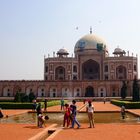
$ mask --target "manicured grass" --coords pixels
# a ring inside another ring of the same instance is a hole
[[[24,103],[14,102],[0,102],[0,107],[3,109],[32,109],[33,107],[33,103],[28,103],[30,102],[25,103],[24,101]],[[56,100],[54,101],[48,101],[47,103],[47,107],[58,105],[60,105],[60,100]],[[44,107],[44,102],[40,102],[42,107],[43,109]]]

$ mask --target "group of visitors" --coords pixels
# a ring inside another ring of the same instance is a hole
[[[65,111],[64,115],[63,126],[64,128],[66,124],[66,127],[74,128],[75,123],[77,126],[77,128],[81,128],[79,127],[81,126],[76,117],[77,113],[76,101],[74,100],[73,100],[71,105],[69,107],[69,104],[65,104],[64,107],[64,113]],[[89,124],[89,128],[93,128],[95,127],[94,120],[94,107],[91,100],[87,100],[89,101],[85,101],[84,104],[87,102],[86,107],[86,111],[88,116]],[[121,113],[122,119],[125,119],[126,115],[125,106],[122,106],[121,109]],[[104,100],[104,105],[105,103],[105,98]]]
[[[77,119],[76,117],[77,113],[77,109],[76,102],[77,101],[73,100],[71,105],[69,107],[69,104],[65,104],[64,107],[64,113],[65,111],[64,115],[63,126],[64,128],[66,123],[67,126],[68,128],[71,123],[71,128],[74,128],[74,125],[77,124],[77,128],[80,128],[80,124]]]
[[[81,126],[76,117],[77,113],[77,109],[76,102],[77,101],[73,100],[71,105],[69,107],[69,104],[65,104],[64,109],[65,113],[64,114],[63,127],[65,127],[65,123],[68,128],[69,126],[70,125],[71,125],[70,128],[74,128],[75,124],[77,125],[77,128],[80,128]],[[94,111],[94,107],[92,103],[90,102],[92,101],[88,101],[88,103],[86,107],[86,112],[88,113],[89,123],[89,128],[93,128],[94,126],[94,117],[93,115]]]

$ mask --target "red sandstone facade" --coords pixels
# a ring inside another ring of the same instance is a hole
[[[132,87],[132,83],[133,79],[138,77],[137,61],[137,57],[131,56],[123,50],[118,47],[113,52],[114,56],[110,57],[108,52],[107,45],[104,40],[90,32],[90,34],[86,35],[77,41],[74,50],[75,55],[69,58],[69,54],[66,49],[60,49],[55,56],[55,54],[51,57],[44,58],[44,80],[40,81],[29,81],[25,80],[17,81],[0,81],[0,97],[13,97],[16,93],[18,91],[28,94],[32,92],[38,97],[107,97],[119,97],[122,84],[122,81],[126,81],[127,84],[128,96],[131,96]]]

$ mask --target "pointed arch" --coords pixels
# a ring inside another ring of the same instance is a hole
[[[60,66],[56,68],[55,71],[55,80],[65,80],[65,68],[61,66]]]
[[[92,86],[89,86],[86,88],[85,97],[94,97],[94,88]]]
[[[82,64],[82,79],[85,80],[93,79],[98,80],[100,79],[100,68],[99,63],[98,63],[95,61],[90,59],[90,60],[87,61]]]

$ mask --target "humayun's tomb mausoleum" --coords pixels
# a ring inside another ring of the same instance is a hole
[[[122,81],[126,81],[127,85],[127,96],[132,96],[132,87],[133,79],[138,77],[138,63],[137,56],[131,55],[127,52],[119,47],[115,48],[112,56],[109,56],[109,52],[108,47],[105,41],[101,38],[97,36],[90,31],[90,33],[80,38],[76,43],[74,49],[74,55],[69,57],[69,52],[63,48],[58,50],[57,53],[52,56],[44,57],[44,79],[40,80],[0,80],[0,97],[13,97],[18,92],[26,93],[28,96],[32,91],[36,97],[95,97],[120,97],[120,92],[122,85]]]

